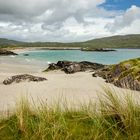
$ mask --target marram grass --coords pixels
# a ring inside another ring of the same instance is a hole
[[[140,107],[137,103],[132,101],[131,97],[126,97],[123,103],[119,100],[117,96],[109,90],[106,91],[105,99],[101,98],[98,107],[90,102],[89,105],[81,105],[81,108],[75,109],[69,109],[65,103],[65,108],[62,109],[58,104],[53,107],[49,107],[46,103],[42,102],[41,101],[40,106],[36,107],[30,107],[29,102],[25,99],[21,101],[16,110],[13,114],[4,119],[0,119],[0,140],[136,140],[140,139]]]

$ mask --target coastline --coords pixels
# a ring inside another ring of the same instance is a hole
[[[36,104],[38,104],[40,100],[47,101],[48,104],[52,104],[50,103],[60,100],[62,104],[66,101],[64,100],[67,99],[68,103],[73,105],[72,106],[72,107],[76,107],[80,104],[78,103],[85,104],[86,104],[90,102],[90,101],[94,102],[98,102],[99,95],[101,95],[102,96],[104,92],[104,88],[108,88],[112,90],[122,99],[126,96],[128,95],[132,95],[135,100],[139,100],[140,96],[139,92],[133,91],[126,89],[118,88],[111,84],[105,82],[102,78],[96,77],[92,77],[92,72],[80,72],[73,74],[65,74],[64,72],[60,71],[51,71],[46,73],[42,72],[44,68],[37,65],[36,66],[30,65],[22,65],[18,63],[13,64],[3,63],[5,62],[1,63],[0,64],[0,78],[1,76],[0,83],[0,106],[1,110],[0,111],[8,110],[11,108],[15,107],[17,102],[18,101],[23,97],[24,97],[28,98],[30,102],[32,102],[32,98]],[[7,85],[3,85],[2,81],[11,76],[18,75],[20,74],[29,74],[42,77],[47,78],[47,81],[41,82],[26,82],[15,84]],[[14,50],[14,52],[21,53],[29,51],[26,49],[21,49],[23,50]]]
[[[10,50],[16,53],[21,54],[19,53],[24,53],[29,51],[42,50],[81,50],[81,48],[79,47],[28,47],[22,48],[24,47],[20,48],[16,47],[18,48],[13,48],[15,49],[10,48]]]
[[[88,51],[93,52],[98,52],[96,51],[101,52],[106,52],[104,51],[109,52],[105,50],[114,51],[116,51],[118,49],[122,49],[123,50],[128,49],[132,50],[130,49],[136,49],[140,50],[140,48],[139,47],[135,48],[131,47],[133,48],[127,47],[129,48],[116,48],[118,47],[114,48],[102,48],[98,50],[97,48],[90,49],[90,48],[86,50],[86,48],[84,51],[84,48],[78,47],[19,47],[15,48],[4,48],[7,49],[19,54],[21,53],[25,53],[29,51],[42,50],[57,50],[55,51],[60,50],[80,50],[86,52]]]

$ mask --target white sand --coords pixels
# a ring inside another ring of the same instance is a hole
[[[33,100],[37,103],[40,99],[46,101],[46,99],[49,105],[52,102],[57,101],[59,98],[59,102],[65,102],[61,100],[65,98],[67,98],[68,104],[72,104],[70,105],[75,106],[81,103],[87,103],[92,100],[93,102],[98,100],[98,95],[102,95],[104,91],[103,92],[103,87],[109,87],[115,91],[121,97],[129,93],[129,94],[132,93],[134,95],[135,99],[139,99],[140,93],[138,92],[133,92],[125,89],[121,89],[116,87],[111,84],[109,84],[105,83],[103,79],[99,78],[92,77],[92,73],[90,72],[81,72],[74,74],[66,74],[60,71],[56,71],[45,73],[40,72],[40,70],[38,66],[34,67],[30,66],[4,64],[0,64],[0,111],[6,110],[14,106],[17,101],[21,99],[21,97],[26,97],[30,99],[33,98]],[[8,77],[11,76],[18,74],[24,74],[22,73],[26,73],[47,78],[49,80],[42,82],[26,82],[15,84],[7,85],[3,85],[3,80]]]

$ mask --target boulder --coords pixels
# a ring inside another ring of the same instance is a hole
[[[24,56],[29,56],[29,54],[24,54]]]
[[[61,68],[63,68],[67,66],[69,66],[74,62],[66,61],[58,61],[56,65]]]
[[[17,55],[17,54],[11,51],[6,50],[4,49],[0,49],[0,55],[5,55],[3,56],[10,55]]]
[[[99,69],[104,67],[104,65],[96,63],[89,62],[87,61],[78,62],[64,61],[59,61],[55,64],[53,63],[49,65],[49,67],[44,71],[56,70],[60,69],[61,70],[68,74],[69,74],[82,71],[95,70]]]
[[[4,86],[5,85],[9,85],[13,83],[27,82],[31,82],[30,81],[34,82],[38,82],[48,80],[46,78],[40,77],[35,76],[27,74],[22,74],[24,75],[16,75],[8,78],[3,81]]]
[[[43,72],[55,70],[61,69],[60,68],[57,64],[53,63],[52,63],[48,65],[50,66]]]
[[[81,64],[82,68],[86,70],[86,69],[93,70],[97,70],[105,67],[105,65],[97,63],[94,63],[86,61],[81,61],[83,62],[78,62]]]
[[[68,74],[74,73],[82,71],[82,69],[81,65],[74,63],[76,64],[72,64],[63,68],[64,72]]]

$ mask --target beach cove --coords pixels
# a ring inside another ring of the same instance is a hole
[[[78,106],[80,103],[83,104],[91,102],[89,101],[98,102],[98,96],[104,93],[104,87],[109,88],[117,93],[117,95],[121,97],[125,96],[129,94],[133,94],[134,99],[138,100],[140,95],[139,96],[139,92],[129,90],[116,87],[114,85],[104,82],[106,81],[101,78],[97,77],[92,77],[92,72],[89,71],[85,72],[80,72],[73,74],[66,74],[63,72],[59,70],[57,71],[43,72],[44,69],[46,69],[47,64],[43,65],[38,65],[33,63],[32,66],[30,63],[24,64],[26,63],[19,63],[20,61],[15,62],[11,64],[10,63],[8,59],[7,61],[3,62],[1,60],[0,69],[0,105],[1,111],[5,110],[9,110],[10,108],[14,107],[17,102],[18,101],[23,97],[24,97],[28,98],[31,102],[32,98],[36,103],[40,101],[41,100],[45,101],[49,104],[56,101],[61,100],[61,101],[63,105],[63,100],[66,99],[69,103],[71,105],[74,107]],[[30,74],[36,76],[44,77],[48,80],[47,81],[39,82],[32,82],[14,83],[10,85],[3,85],[2,81],[11,76],[18,75],[20,74]],[[16,54],[17,52],[21,55],[24,51],[24,53],[29,53],[30,55],[30,51],[24,50],[15,50]]]

